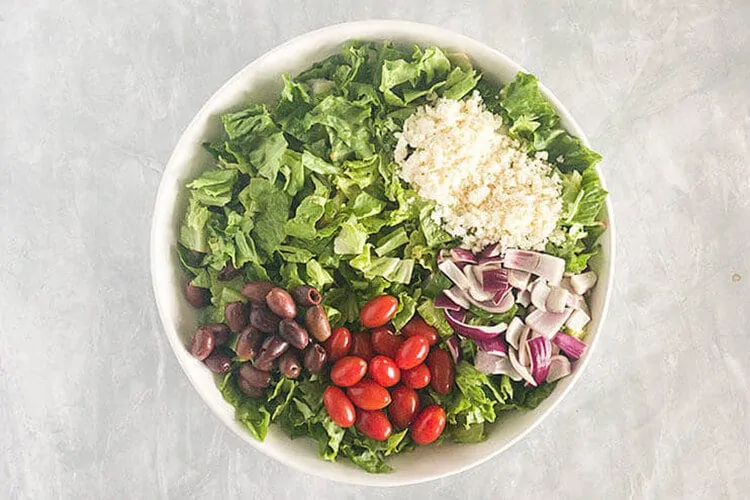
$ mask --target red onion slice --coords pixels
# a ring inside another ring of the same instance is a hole
[[[464,290],[468,289],[469,283],[465,275],[453,261],[449,260],[444,260],[442,263],[438,264],[438,268],[458,287]]]
[[[560,347],[560,348],[569,358],[576,359],[580,358],[586,350],[588,344],[568,334],[561,332],[557,332],[552,341]]]
[[[528,340],[528,345],[531,364],[531,373],[537,385],[541,383],[546,379],[548,374],[551,355],[551,343],[546,337],[540,336]]]
[[[439,309],[446,309],[454,311],[459,311],[461,308],[461,306],[444,294],[439,295],[434,301],[434,306]]]
[[[507,329],[507,325],[503,323],[490,327],[479,327],[469,325],[463,322],[463,318],[459,314],[462,312],[449,311],[445,311],[445,316],[447,321],[453,329],[458,334],[476,341],[481,340],[488,340],[498,336]]]
[[[514,249],[508,249],[505,255],[504,266],[510,269],[515,269],[532,273],[544,277],[551,284],[558,285],[562,279],[565,267],[565,260],[551,255],[531,251]]]
[[[547,382],[553,382],[566,376],[571,373],[571,363],[567,358],[561,355],[554,355],[551,357],[549,369],[547,376]]]

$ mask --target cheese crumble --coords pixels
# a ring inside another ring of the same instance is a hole
[[[401,178],[410,183],[421,197],[436,201],[433,216],[449,233],[461,239],[466,247],[476,251],[497,242],[504,248],[542,249],[555,227],[562,207],[560,179],[544,152],[530,157],[518,142],[502,132],[502,119],[486,110],[479,94],[475,91],[470,98],[460,101],[440,98],[433,104],[420,107],[405,122],[394,153]]]

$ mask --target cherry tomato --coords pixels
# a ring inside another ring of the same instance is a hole
[[[370,335],[368,332],[360,332],[352,334],[352,343],[350,353],[352,355],[357,356],[369,362],[373,358],[373,353]]]
[[[334,386],[328,386],[323,393],[323,401],[327,411],[332,420],[338,425],[345,428],[351,427],[355,423],[356,413],[354,406],[342,390]]]
[[[402,328],[401,332],[407,337],[411,337],[419,335],[424,337],[428,340],[430,347],[435,345],[439,342],[439,337],[436,329],[425,322],[425,320],[418,316],[415,316]]]
[[[391,391],[392,402],[388,409],[391,419],[397,428],[406,428],[411,424],[419,409],[419,398],[415,390],[403,385],[399,385]]]
[[[427,361],[431,377],[431,386],[437,392],[442,395],[448,394],[452,389],[454,382],[454,370],[453,361],[450,354],[443,349],[434,349],[430,354]]]
[[[372,348],[376,352],[394,359],[399,348],[403,342],[404,338],[396,335],[392,329],[388,327],[380,327],[373,330],[371,337]]]
[[[360,321],[362,325],[368,328],[373,328],[385,325],[395,316],[399,304],[397,298],[389,295],[382,295],[372,299],[365,304],[361,310],[360,315]]]
[[[420,364],[411,369],[401,371],[401,381],[406,386],[413,389],[420,389],[425,387],[430,384],[431,378],[430,369],[424,364]]]
[[[438,405],[432,405],[425,408],[419,413],[411,427],[411,434],[412,438],[417,444],[424,445],[434,442],[442,433],[446,424],[446,415],[444,410]]]
[[[406,339],[399,348],[396,355],[395,360],[399,368],[404,369],[411,369],[422,363],[427,357],[430,351],[430,346],[428,341],[425,337],[419,336],[415,336]]]
[[[372,380],[365,379],[347,389],[347,395],[358,408],[365,410],[379,410],[389,405],[392,400],[387,390]]]
[[[383,441],[389,438],[392,433],[393,429],[392,425],[383,411],[369,411],[359,410],[357,413],[356,428],[366,436],[378,441]]]
[[[330,374],[331,382],[340,387],[349,387],[354,385],[364,378],[367,372],[368,363],[361,358],[354,356],[346,356],[335,363],[332,368]]]
[[[382,355],[378,355],[371,360],[368,367],[368,375],[377,383],[384,387],[390,387],[398,383],[401,377],[400,370],[392,359]]]
[[[329,360],[334,363],[348,354],[351,347],[352,339],[350,331],[346,328],[342,327],[338,327],[332,331],[331,335],[325,343],[325,348],[328,354]]]

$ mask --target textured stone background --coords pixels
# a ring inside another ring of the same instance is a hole
[[[741,498],[750,488],[750,367],[750,259],[750,140],[750,3],[746,1],[435,1],[430,3],[397,1],[181,0],[0,1],[0,337],[0,497],[9,498],[570,498]],[[619,230],[617,273],[611,312],[597,353],[584,377],[553,415],[522,442],[498,458],[461,475],[423,485],[387,490],[338,485],[296,472],[257,453],[220,425],[189,385],[161,333],[150,286],[148,247],[150,216],[161,172],[179,135],[200,106],[229,77],[260,54],[295,35],[336,22],[367,18],[399,18],[427,22],[462,32],[496,47],[538,75],[566,104],[603,156]]]

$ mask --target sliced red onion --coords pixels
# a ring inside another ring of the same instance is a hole
[[[434,301],[434,306],[439,309],[446,309],[454,311],[457,311],[461,309],[461,306],[444,294],[439,295]]]
[[[462,356],[462,351],[461,351],[459,339],[457,335],[453,335],[446,340],[446,344],[455,364],[459,362]]]
[[[471,265],[467,265],[463,271],[466,276],[469,283],[469,287],[468,289],[469,295],[479,302],[490,301],[493,297],[495,293],[484,291],[482,281],[481,269],[477,266]]]
[[[450,250],[450,254],[455,263],[460,263],[477,264],[477,257],[473,253],[468,250],[461,248],[457,247]]]
[[[474,365],[477,370],[488,375],[493,374],[503,374],[509,376],[512,380],[517,381],[523,380],[521,376],[514,368],[507,356],[502,356],[489,353],[483,351],[479,351],[476,356]]]
[[[544,280],[538,280],[534,285],[530,292],[531,294],[531,302],[538,310],[546,311],[546,302],[551,290]]]
[[[458,287],[464,290],[468,289],[469,283],[466,276],[458,266],[452,260],[444,260],[442,263],[438,264],[438,268]]]
[[[509,349],[508,358],[512,366],[524,380],[533,386],[537,385],[533,377],[529,371],[524,365],[520,363],[518,355],[515,350],[516,349]]]
[[[480,350],[494,354],[501,355],[507,355],[508,350],[507,345],[502,335],[498,335],[498,336],[488,340],[476,340],[476,343]]]
[[[570,278],[570,285],[573,289],[575,293],[579,295],[583,295],[591,289],[596,283],[597,279],[597,275],[592,271],[581,274],[573,275]]]
[[[502,292],[498,292],[495,296],[492,301],[493,306],[491,306],[493,310],[489,312],[494,312],[501,313],[506,312],[512,308],[515,301],[515,298],[511,289],[507,289],[502,295],[503,296],[498,297]]]
[[[553,357],[560,354],[561,351],[558,345],[553,343],[552,346],[552,353]]]
[[[565,260],[551,255],[531,251],[514,249],[508,249],[505,255],[504,266],[510,269],[516,269],[529,272],[544,277],[551,285],[558,285],[562,279],[565,267]]]
[[[457,287],[454,287],[450,289],[443,290],[443,294],[448,298],[460,306],[465,309],[469,309],[470,305],[469,298],[467,294],[464,291]]]
[[[528,346],[528,342],[534,333],[531,329],[527,327],[524,331],[522,335],[519,340],[519,346],[517,352],[519,362],[525,367],[530,368],[531,364],[530,359]]]
[[[558,345],[563,352],[570,358],[577,359],[584,353],[587,347],[587,344],[573,336],[562,332],[557,332],[552,339],[553,342]]]
[[[564,312],[568,300],[569,292],[561,287],[552,287],[547,297],[545,304],[546,308],[549,312],[560,313]]]
[[[552,338],[560,329],[573,311],[567,308],[563,313],[557,313],[547,312],[537,309],[528,314],[525,320],[527,325],[531,327],[535,331],[543,335],[548,338]]]
[[[492,293],[493,295],[499,291],[508,289],[508,273],[506,269],[484,267],[486,268],[476,268],[481,270],[482,282],[483,290]]]
[[[563,288],[567,292],[566,301],[566,305],[571,308],[576,309],[582,309],[586,306],[584,298],[567,289]]]
[[[531,364],[531,373],[537,385],[541,383],[546,379],[548,374],[551,355],[551,343],[546,337],[540,336],[528,340],[528,345]]]
[[[445,316],[447,321],[453,329],[458,334],[476,341],[481,340],[488,340],[498,336],[507,329],[507,325],[504,323],[489,327],[485,326],[472,326],[463,322],[463,318],[460,311],[445,311]]]
[[[528,307],[530,305],[531,301],[531,295],[529,291],[527,290],[521,290],[523,291],[519,291],[518,296],[516,302],[517,302],[524,307]]]
[[[502,256],[498,255],[499,256],[487,257],[479,257],[478,260],[478,265],[498,264],[502,264],[502,263],[504,259]]]
[[[590,321],[591,318],[584,311],[580,310],[574,310],[566,322],[565,325],[569,328],[575,332],[581,332]]]
[[[487,258],[500,256],[501,252],[501,249],[500,245],[496,243],[486,247],[480,252],[479,257],[482,258]]]
[[[509,284],[515,288],[522,290],[526,289],[529,283],[531,276],[531,272],[523,271],[515,269],[511,269],[508,273],[508,278]]]
[[[521,319],[517,317],[514,317],[509,324],[507,329],[505,333],[505,338],[508,344],[514,348],[518,350],[521,338],[526,332],[527,327]]]
[[[571,363],[567,358],[561,355],[553,355],[551,358],[548,372],[546,380],[548,382],[553,382],[566,376],[571,373]]]

